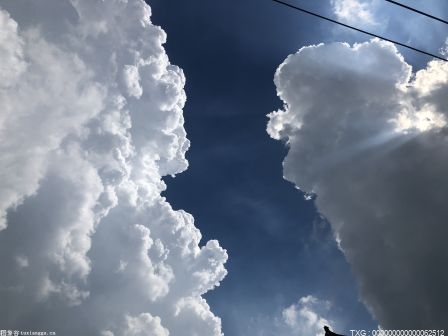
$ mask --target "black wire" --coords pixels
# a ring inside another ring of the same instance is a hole
[[[332,19],[310,11],[301,8],[279,0],[271,0],[278,3],[296,10],[301,11],[308,14],[322,19],[354,30],[365,34],[374,37],[393,43],[412,50],[444,61],[448,61],[448,60],[440,56],[424,51],[402,43],[383,37],[349,25]]]
[[[429,14],[416,9],[403,4],[392,0],[384,0],[395,5],[400,6],[409,10],[425,16],[443,23],[448,24],[448,21],[442,19]]]

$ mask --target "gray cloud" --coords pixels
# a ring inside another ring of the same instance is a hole
[[[183,211],[175,211],[160,194],[166,187],[161,177],[182,172],[188,165],[184,155],[190,145],[183,127],[182,109],[186,100],[184,89],[185,79],[182,70],[170,63],[163,47],[166,37],[164,31],[150,22],[150,7],[140,0],[87,1],[83,0],[46,1],[32,2],[19,0],[2,2],[0,12],[1,43],[0,52],[2,82],[0,86],[0,154],[2,158],[0,168],[0,264],[4,275],[0,281],[0,323],[3,329],[55,331],[64,335],[185,335],[221,335],[221,323],[201,296],[218,285],[225,275],[226,253],[215,240],[199,246],[201,235],[192,216]]]
[[[317,193],[316,204],[320,212],[329,219],[337,239],[358,280],[361,298],[371,312],[383,327],[399,329],[426,329],[445,328],[448,311],[445,302],[448,273],[445,267],[448,251],[445,239],[448,233],[445,219],[448,215],[445,204],[448,194],[447,168],[447,130],[445,123],[447,112],[448,64],[432,60],[425,69],[413,74],[410,67],[391,44],[373,41],[352,46],[340,43],[307,47],[288,57],[277,70],[275,78],[278,94],[285,104],[284,109],[269,114],[268,133],[275,139],[283,139],[290,149],[284,163],[284,176],[305,192]]]

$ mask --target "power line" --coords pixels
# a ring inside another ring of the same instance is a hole
[[[283,5],[291,8],[308,14],[330,22],[343,26],[370,36],[378,38],[398,45],[420,53],[448,62],[448,60],[440,56],[413,47],[400,42],[389,39],[376,34],[372,33],[366,31],[332,19],[310,11],[301,8],[279,0],[271,0]]]
[[[436,20],[445,24],[448,24],[448,21],[445,20],[434,16],[430,14],[426,13],[416,9],[403,4],[396,1],[390,0],[384,0],[388,2],[404,8],[430,18]]]

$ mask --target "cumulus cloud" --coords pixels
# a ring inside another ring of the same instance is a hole
[[[448,273],[445,266],[448,255],[446,218],[448,214],[445,205],[448,194],[447,126],[448,62],[430,61],[426,68],[415,73],[392,44],[374,40],[352,46],[342,43],[305,47],[287,58],[276,71],[275,79],[278,94],[284,103],[284,109],[269,114],[268,132],[273,138],[285,141],[289,149],[283,165],[285,178],[305,192],[316,193],[316,207],[330,221],[336,238],[351,265],[358,282],[361,298],[381,326],[394,329],[445,328],[448,312],[445,302]]]
[[[322,314],[327,314],[330,307],[330,302],[326,301],[322,301],[310,295],[309,296],[303,297],[295,304],[293,304],[283,310],[282,313],[283,322],[289,327],[294,334],[301,335],[309,335],[324,336],[325,332],[323,328],[325,326],[331,327],[332,322],[323,317]]]
[[[332,310],[333,306],[330,301],[322,300],[312,295],[308,295],[303,297],[287,306],[277,310],[270,315],[259,315],[249,320],[247,326],[242,333],[246,335],[263,336],[282,336],[299,335],[324,336],[325,332],[323,327],[327,326],[332,330],[338,332],[342,332],[338,319]]]
[[[161,319],[158,317],[154,317],[148,313],[143,313],[136,317],[126,316],[126,321],[123,327],[120,331],[119,335],[130,336],[143,336],[147,335],[164,336],[169,336],[169,331],[161,325]],[[101,336],[114,336],[114,333],[110,331],[103,331]]]
[[[0,116],[0,264],[3,276],[0,280],[0,323],[3,329],[55,331],[64,335],[184,335],[184,329],[191,335],[221,335],[221,321],[210,310],[202,295],[217,286],[225,276],[226,251],[215,240],[200,246],[201,234],[195,226],[193,217],[184,211],[174,211],[161,193],[166,187],[161,177],[180,173],[188,167],[185,157],[189,144],[183,125],[182,109],[186,100],[184,89],[185,78],[181,69],[171,64],[163,47],[166,37],[164,31],[150,22],[151,8],[141,0],[88,1],[84,0],[44,0],[33,2],[18,0],[0,3],[0,75],[0,102],[2,109]]]

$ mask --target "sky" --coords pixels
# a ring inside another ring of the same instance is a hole
[[[77,0],[0,0],[0,102],[2,109],[0,116],[0,262],[3,272],[0,287],[0,329],[54,331],[61,335],[152,335],[156,336],[261,335],[323,335],[324,324],[339,333],[349,335],[351,329],[446,329],[447,235],[444,200],[448,197],[446,146],[448,64],[319,20],[266,0],[225,1],[117,0],[95,1]],[[446,44],[448,27],[380,0],[296,1],[291,3],[437,54]],[[443,18],[448,17],[448,3],[438,0],[402,2]]]

